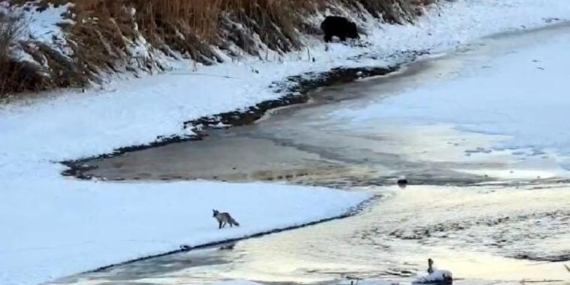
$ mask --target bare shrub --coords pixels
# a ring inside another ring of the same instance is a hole
[[[18,46],[18,40],[23,30],[23,28],[20,15],[15,15],[4,12],[0,12],[0,97],[9,93],[18,88],[14,85],[19,83],[16,80],[22,71],[22,66],[16,63],[12,57],[13,51]]]
[[[78,24],[70,27],[71,39],[77,44],[75,48],[80,61],[85,65],[102,67],[115,72],[114,64],[119,59],[133,55],[129,54],[129,44],[135,41],[139,33],[155,47],[164,51],[175,50],[205,64],[209,64],[223,61],[211,49],[212,45],[225,48],[225,41],[231,41],[243,50],[251,54],[257,54],[259,49],[252,35],[257,34],[263,42],[271,49],[285,52],[302,47],[297,38],[296,29],[301,23],[303,11],[314,8],[312,4],[325,0],[302,1],[296,0],[175,0],[74,0],[74,13]]]
[[[17,43],[17,39],[22,35],[23,31],[22,16],[18,14],[12,14],[5,12],[0,12],[0,50],[2,53],[0,56],[4,55],[9,52],[11,47],[12,47]]]
[[[389,23],[403,24],[418,15],[417,5],[425,5],[437,0],[39,0],[35,2],[24,0],[10,0],[11,5],[26,5],[26,9],[44,10],[50,7],[72,3],[72,11],[64,16],[73,18],[74,24],[61,24],[73,54],[72,59],[64,57],[45,43],[34,43],[31,49],[27,42],[23,49],[29,51],[33,49],[42,54],[30,54],[35,58],[46,59],[51,77],[49,84],[61,87],[86,85],[89,81],[97,81],[101,73],[164,69],[153,57],[158,49],[167,55],[181,54],[204,64],[218,63],[224,61],[212,48],[213,46],[225,51],[230,55],[238,56],[241,51],[264,58],[268,53],[260,43],[272,50],[280,53],[303,49],[303,45],[299,40],[298,33],[318,29],[307,24],[306,17],[334,6],[346,7],[356,12],[366,12]],[[12,86],[21,79],[7,78],[19,73],[13,71],[27,64],[19,64],[9,57],[10,48],[18,45],[16,39],[21,27],[19,19],[5,15],[1,19],[0,41],[1,61],[10,63],[0,66],[0,93],[7,92],[1,90],[21,90]],[[40,85],[36,84],[26,89],[38,89]],[[53,87],[43,83],[45,88]],[[235,45],[241,50],[234,50]],[[28,65],[25,73],[29,73]]]

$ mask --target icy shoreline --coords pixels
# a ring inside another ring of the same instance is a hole
[[[400,65],[384,67],[342,68],[337,68],[311,76],[307,74],[289,77],[279,83],[271,84],[277,87],[276,93],[281,94],[286,94],[276,99],[268,100],[257,104],[244,110],[240,110],[207,116],[197,119],[185,122],[183,127],[191,130],[192,134],[184,137],[176,135],[165,138],[161,138],[146,144],[121,147],[110,153],[61,162],[61,163],[70,168],[63,171],[62,175],[88,180],[94,178],[84,173],[90,169],[83,166],[83,162],[94,159],[108,158],[123,155],[127,153],[170,144],[203,139],[202,133],[207,130],[213,128],[239,126],[253,123],[259,119],[270,110],[293,105],[306,103],[309,99],[309,93],[319,88],[324,87],[352,82],[356,80],[379,76],[386,76],[398,70]]]

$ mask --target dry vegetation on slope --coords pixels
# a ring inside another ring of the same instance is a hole
[[[396,24],[411,21],[421,13],[419,7],[433,0],[190,0],[41,0],[35,1],[9,0],[11,7],[25,7],[24,11],[34,9],[38,11],[71,3],[70,10],[63,16],[71,21],[59,24],[65,33],[65,49],[70,51],[66,54],[52,44],[36,40],[18,40],[18,36],[10,35],[10,30],[23,25],[20,19],[4,15],[0,24],[2,55],[0,69],[0,95],[28,90],[36,91],[59,87],[80,87],[99,79],[101,74],[122,72],[159,71],[167,67],[158,59],[163,56],[192,58],[196,62],[211,64],[223,62],[226,57],[239,57],[244,54],[262,56],[266,49],[281,53],[304,48],[298,33],[319,33],[318,24],[305,22],[308,17],[328,8],[333,12],[350,11],[352,15],[370,15],[384,22]],[[26,62],[14,60],[14,50],[21,49],[42,64],[31,66]],[[61,40],[56,46],[62,46]]]

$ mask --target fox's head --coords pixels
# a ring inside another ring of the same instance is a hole
[[[218,211],[213,209],[213,217],[215,217],[220,213]]]

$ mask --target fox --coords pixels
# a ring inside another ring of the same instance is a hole
[[[221,213],[217,210],[213,209],[213,217],[218,221],[219,225],[219,229],[223,228],[226,224],[229,224],[231,228],[234,224],[236,226],[240,226],[240,225],[229,213],[225,212]]]

